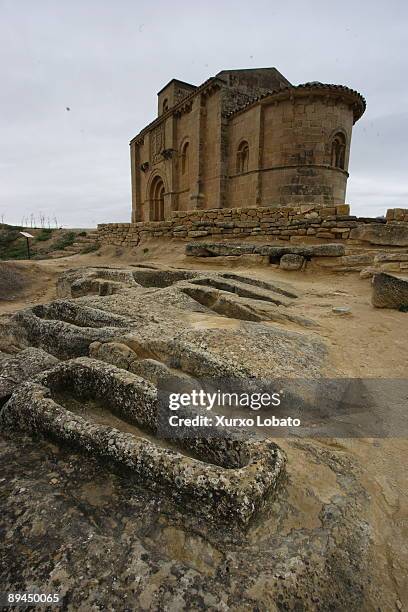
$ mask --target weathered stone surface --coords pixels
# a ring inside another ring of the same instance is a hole
[[[124,285],[132,287],[138,286],[132,275],[132,270],[120,269],[103,267],[99,268],[82,268],[64,271],[57,280],[57,296],[61,298],[75,298],[92,293],[100,295],[110,295],[115,293]]]
[[[400,262],[386,262],[379,264],[379,270],[386,272],[400,272]]]
[[[280,262],[280,268],[284,270],[300,270],[304,266],[305,260],[303,256],[295,254],[286,254],[281,257]]]
[[[199,287],[191,285],[183,287],[182,290],[195,299],[215,312],[228,317],[248,321],[281,321],[290,320],[304,326],[314,326],[313,322],[304,318],[278,309],[273,303],[278,304],[284,304],[281,298],[277,298],[271,299],[269,304],[262,299],[256,298],[250,299],[226,292],[208,287]]]
[[[188,236],[193,237],[201,237],[209,235],[207,231],[200,230],[196,230],[194,231],[190,231],[188,232]]]
[[[0,443],[2,503],[1,524],[3,531],[13,535],[2,542],[2,586],[7,592],[30,591],[35,584],[39,592],[59,593],[65,608],[93,610],[104,608],[114,610],[194,610],[201,606],[208,610],[277,609],[283,604],[290,610],[302,605],[305,610],[330,610],[335,599],[338,610],[360,610],[367,604],[366,592],[373,577],[368,560],[372,531],[365,518],[369,505],[368,496],[361,483],[361,468],[341,449],[303,442],[291,443],[289,490],[279,488],[262,522],[256,522],[247,534],[233,525],[216,525],[208,521],[197,521],[195,513],[177,511],[165,496],[141,487],[130,473],[117,473],[91,456],[87,457],[69,447],[52,445],[37,437],[33,439],[17,431],[1,435]],[[308,486],[299,491],[291,482],[302,481],[303,474]],[[307,529],[302,519],[305,512],[302,498],[307,500]],[[330,476],[330,498],[323,486]]]
[[[153,433],[157,432],[162,417],[155,387],[143,379],[113,366],[88,358],[80,358],[60,364],[14,394],[1,412],[0,421],[1,426],[47,434],[122,465],[131,471],[151,488],[165,493],[185,504],[190,504],[204,514],[213,514],[215,510],[220,518],[247,523],[266,495],[276,489],[284,469],[285,456],[273,442],[256,440],[249,435],[240,436],[231,429],[218,432],[220,437],[186,437],[177,440],[179,444],[199,457],[199,462],[179,452],[155,444],[139,435],[101,424],[85,412],[78,414],[72,412],[72,396],[81,402],[91,399],[104,404],[107,411],[120,416],[131,424]],[[186,408],[181,415],[191,418],[201,413]]]
[[[251,254],[255,252],[255,248],[253,245],[218,243],[190,243],[186,245],[186,256],[194,256],[201,257],[222,255],[223,256],[231,256],[245,254]]]
[[[408,260],[408,253],[406,252],[399,252],[395,253],[381,253],[377,254],[374,258],[374,263],[395,262],[407,262]]]
[[[399,224],[395,223],[383,224],[378,224],[373,223],[369,224],[365,224],[351,230],[350,238],[356,240],[366,241],[373,244],[388,246],[408,246],[408,224]]]
[[[23,382],[31,378],[37,374],[58,364],[58,359],[43,350],[37,348],[29,347],[12,356],[3,354],[0,367],[0,404]]]
[[[267,245],[256,247],[257,251],[261,254],[268,255],[272,257],[280,257],[286,254],[294,254],[309,258],[312,257],[337,257],[345,254],[345,249],[344,245],[336,243],[331,244],[315,245],[274,246]]]
[[[66,304],[51,304],[40,313],[50,325],[42,327],[42,342],[47,344],[56,339],[55,322],[74,321],[75,328],[102,332],[111,321],[116,330],[113,338],[101,337],[86,347],[94,359],[83,358],[65,362],[21,386],[12,397],[3,416],[7,429],[0,435],[0,455],[2,459],[2,495],[1,530],[13,536],[4,538],[1,564],[3,589],[9,591],[38,589],[42,592],[58,592],[68,609],[188,610],[271,609],[279,607],[329,610],[335,600],[338,609],[357,610],[365,605],[365,586],[372,580],[367,563],[371,532],[366,520],[369,510],[368,496],[362,485],[360,470],[342,448],[293,438],[285,441],[291,461],[287,463],[289,478],[270,490],[263,476],[278,468],[275,453],[263,454],[261,442],[248,439],[214,441],[171,449],[147,428],[136,435],[120,428],[134,426],[120,417],[136,416],[134,427],[154,424],[154,404],[158,377],[170,370],[188,380],[188,376],[234,376],[247,383],[274,377],[316,379],[333,370],[324,343],[312,335],[286,330],[281,319],[279,326],[221,317],[183,292],[185,286],[221,292],[257,312],[293,317],[302,313],[302,294],[288,284],[262,281],[243,274],[206,272],[183,277],[183,270],[159,270],[150,265],[151,277],[141,275],[142,267],[134,267],[140,283],[132,288],[124,281],[115,294],[101,296],[92,292]],[[244,531],[236,526],[258,510],[266,510]],[[275,300],[276,294],[291,299],[278,304],[261,298],[263,289]],[[216,327],[196,327],[195,322],[202,317],[216,321]],[[13,323],[27,342],[24,325],[17,316]],[[24,431],[37,431],[45,436],[28,437]]]
[[[332,244],[314,245],[273,246],[269,244],[265,245],[233,244],[229,243],[189,243],[186,247],[186,256],[216,256],[220,255],[227,256],[232,256],[251,253],[279,258],[283,255],[288,254],[294,254],[306,257],[336,257],[345,255],[345,249],[344,245],[336,243]]]
[[[366,279],[367,278],[372,278],[374,275],[375,274],[379,273],[379,270],[377,268],[370,266],[372,267],[363,268],[360,272],[360,278]]]
[[[357,254],[355,255],[347,255],[342,257],[342,264],[346,266],[366,266],[373,263],[373,256],[370,254]]]
[[[283,297],[282,292],[275,292],[272,284],[267,287],[257,286],[248,284],[245,279],[240,280],[236,277],[225,277],[203,276],[194,280],[194,279],[186,286],[199,285],[208,288],[214,288],[228,293],[229,295],[234,294],[244,298],[251,298],[257,300],[261,300],[275,304],[288,306],[292,303],[287,297]],[[184,291],[185,284],[180,284],[180,286]]]
[[[122,316],[104,312],[99,309],[77,304],[66,300],[57,300],[47,305],[41,305],[17,312],[12,318],[12,322],[20,331],[21,338],[24,342],[45,350],[58,358],[66,358],[88,354],[89,346],[94,341],[108,340],[121,335],[130,324],[130,320]]]
[[[338,205],[336,208],[336,211],[338,215],[349,215],[350,211],[350,206],[346,204],[342,205]]]
[[[399,310],[408,310],[408,278],[402,278],[385,273],[381,273],[374,275],[373,280],[372,302],[375,307],[380,308],[391,308]]]
[[[333,313],[337,315],[342,315],[342,316],[346,315],[350,315],[352,312],[351,308],[349,307],[333,307],[332,310]]]

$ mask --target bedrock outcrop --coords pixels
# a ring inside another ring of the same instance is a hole
[[[404,278],[382,272],[383,273],[374,274],[372,282],[372,302],[375,307],[380,308],[392,308],[394,309],[408,311],[408,277]]]
[[[305,320],[302,292],[283,282],[261,281],[250,275],[136,267],[121,272],[103,272],[99,269],[73,270],[60,277],[60,300],[24,310],[0,322],[1,339],[12,342],[15,357],[22,360],[26,349],[49,352],[54,356],[13,390],[1,413],[2,505],[1,521],[4,538],[0,566],[3,590],[30,590],[34,584],[40,592],[59,592],[65,609],[196,610],[347,610],[363,609],[370,578],[369,559],[370,527],[367,521],[368,496],[361,485],[357,467],[342,449],[295,438],[278,442],[251,436],[246,432],[205,441],[192,437],[189,441],[169,443],[157,434],[156,403],[160,379],[170,374],[187,387],[200,384],[202,378],[229,378],[249,387],[269,378],[317,379],[335,373],[324,339],[317,338],[315,321]],[[103,288],[107,280],[116,283],[113,291]]]
[[[345,248],[343,244],[338,243],[314,245],[284,245],[274,246],[270,244],[238,244],[220,243],[194,242],[186,245],[186,255],[198,257],[231,256],[255,254],[279,258],[287,254],[294,254],[309,258],[314,257],[339,257],[345,255]]]
[[[21,383],[31,378],[37,374],[56,365],[59,361],[50,354],[38,348],[29,347],[14,355],[8,355],[4,354],[0,362],[0,406],[16,390]]]

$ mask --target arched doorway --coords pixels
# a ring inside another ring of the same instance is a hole
[[[150,191],[150,195],[152,216],[151,220],[156,221],[160,221],[164,220],[164,195],[165,189],[163,181],[160,176],[156,176],[153,180]]]

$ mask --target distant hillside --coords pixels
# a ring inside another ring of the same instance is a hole
[[[31,259],[38,260],[66,256],[81,253],[87,253],[98,249],[95,230],[67,229],[51,229],[45,228],[39,229],[25,228],[4,224],[0,224],[0,260],[10,260],[27,259],[27,245],[26,240],[20,233],[20,231],[26,231],[34,236],[30,241],[30,245]]]

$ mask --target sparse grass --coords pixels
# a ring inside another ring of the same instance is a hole
[[[17,230],[5,228],[0,231],[0,247],[8,245],[19,237],[19,234]]]
[[[26,240],[20,235],[18,230],[15,227],[3,225],[0,231],[0,259],[25,259],[27,256]]]
[[[99,250],[100,246],[100,245],[96,243],[86,246],[82,251],[81,249],[81,254],[87,254]]]
[[[52,236],[53,229],[43,228],[40,233],[36,236],[35,240],[38,241],[45,241],[49,240]]]
[[[13,264],[0,263],[0,300],[8,300],[13,299],[13,295],[18,292],[23,288],[24,284],[23,279],[21,275],[18,271],[13,268]]]
[[[67,247],[72,245],[75,241],[76,237],[76,233],[71,231],[64,234],[53,244],[52,249],[53,250],[63,250]]]
[[[11,259],[28,259],[27,247],[25,241],[20,243],[20,242],[13,245],[8,249],[0,254],[0,259],[6,260]]]
[[[13,230],[20,231],[24,229],[24,228],[20,226],[16,226],[5,224],[1,224],[0,222],[0,230],[6,230],[8,231]]]

